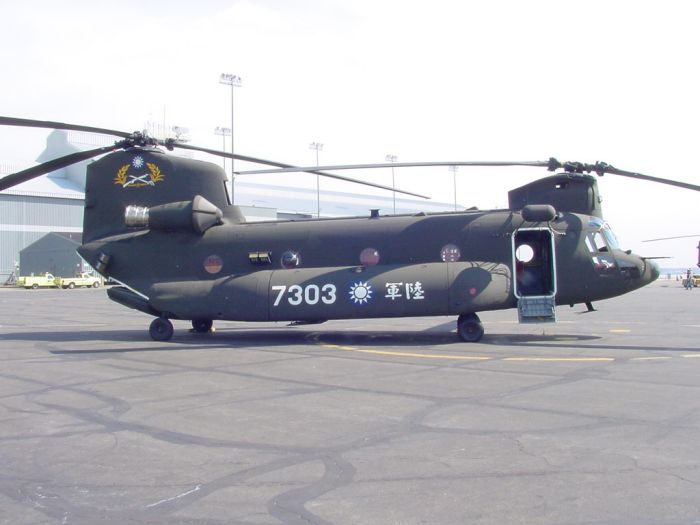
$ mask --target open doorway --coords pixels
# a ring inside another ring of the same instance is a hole
[[[556,293],[556,287],[553,240],[551,231],[546,228],[541,229],[520,229],[514,235],[513,240],[515,279],[515,297],[552,296]]]

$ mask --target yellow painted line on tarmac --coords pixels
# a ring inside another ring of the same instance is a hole
[[[629,329],[610,329],[609,332],[612,333],[629,333],[632,331]]]
[[[382,355],[400,357],[408,357],[427,358],[440,359],[463,360],[480,361],[491,360],[495,358],[484,356],[465,356],[453,355],[433,354],[406,352],[394,352],[369,349],[363,349],[334,345],[322,345],[327,348],[344,350],[375,355]]]
[[[611,357],[534,357],[536,356],[510,357],[470,356],[460,355],[434,354],[415,352],[399,352],[371,349],[366,349],[350,346],[320,343],[322,347],[333,350],[340,350],[373,355],[377,355],[395,357],[404,357],[469,361],[490,361],[527,362],[556,363],[584,363],[624,361],[626,359]],[[631,361],[657,361],[674,359],[674,357],[695,358],[700,358],[700,353],[696,354],[685,354],[678,356],[660,356],[638,357],[627,358]]]
[[[354,347],[347,346],[328,344],[323,344],[321,345],[327,348],[334,349],[347,350],[351,351],[358,350]]]
[[[371,349],[363,349],[347,346],[324,344],[323,346],[330,349],[335,349],[375,355],[382,355],[400,357],[410,357],[477,361],[495,360],[508,361],[528,361],[551,362],[604,362],[615,361],[615,358],[607,358],[603,357],[597,358],[561,358],[529,357],[521,357],[499,358],[484,356],[468,356],[406,352],[395,352]]]
[[[504,361],[522,361],[545,362],[608,362],[615,361],[617,358],[605,357],[576,358],[558,358],[554,357],[550,358],[544,357],[509,357],[501,359]]]

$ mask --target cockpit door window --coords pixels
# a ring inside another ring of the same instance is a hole
[[[607,225],[602,223],[597,230],[589,231],[586,235],[585,242],[590,254],[594,268],[596,272],[603,275],[612,273],[616,270],[617,266],[612,250],[617,248],[617,241]]]

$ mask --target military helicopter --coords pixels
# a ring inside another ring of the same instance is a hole
[[[699,191],[700,186],[620,170],[602,162],[591,164],[558,161],[500,162],[394,163],[394,167],[435,164],[477,166],[538,166],[556,173],[508,192],[509,208],[408,215],[381,215],[375,211],[363,217],[246,222],[239,208],[231,204],[225,187],[226,175],[219,165],[166,154],[163,149],[179,148],[352,181],[327,171],[351,166],[303,167],[197,147],[171,139],[162,140],[135,133],[56,122],[0,117],[1,125],[85,131],[121,137],[113,145],[68,155],[0,179],[0,191],[65,166],[101,155],[87,167],[83,243],[77,252],[102,275],[122,284],[108,290],[108,296],[116,302],[155,317],[148,331],[155,341],[168,341],[175,333],[171,320],[190,320],[195,332],[210,332],[215,320],[256,321],[289,321],[302,324],[338,319],[457,315],[457,331],[462,341],[478,342],[485,332],[477,312],[517,308],[520,322],[555,322],[555,305],[585,304],[592,311],[592,302],[624,294],[654,281],[660,273],[654,261],[623,250],[603,218],[595,175],[608,173],[663,183]]]

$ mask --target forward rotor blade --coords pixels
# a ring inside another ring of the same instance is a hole
[[[660,178],[638,173],[618,169],[604,163],[596,163],[593,170],[599,175],[601,176],[606,173],[655,182],[659,183],[696,191],[700,191],[700,186],[670,179]]]
[[[262,174],[296,172],[318,170],[338,170],[361,169],[392,168],[453,166],[494,167],[524,166],[533,167],[550,167],[550,161],[510,162],[482,161],[455,161],[453,162],[442,161],[438,162],[416,162],[394,163],[354,164],[298,167],[284,167],[280,169],[254,170],[236,172],[241,175],[256,174]]]
[[[617,175],[669,185],[700,192],[700,186],[679,181],[651,176],[619,169],[604,162],[598,162],[594,164],[587,164],[576,162],[569,162],[561,163],[552,157],[548,161],[503,162],[483,161],[420,162],[335,165],[296,167],[287,167],[280,169],[252,170],[237,172],[242,175],[279,173],[303,171],[309,171],[313,169],[332,170],[391,168],[455,166],[490,167],[507,167],[511,166],[544,167],[550,171],[554,171],[561,168],[568,172],[579,173],[589,173],[593,172],[600,176],[607,174]]]
[[[696,191],[700,191],[700,186],[684,182],[651,176],[643,174],[619,169],[607,163],[598,161],[594,164],[588,164],[577,162],[570,162],[560,163],[554,159],[550,159],[551,163],[550,170],[554,171],[554,169],[563,168],[568,172],[581,173],[585,172],[590,173],[592,172],[602,177],[606,174],[618,175],[636,179],[649,181]]]
[[[177,147],[179,148],[203,152],[223,157],[255,163],[276,166],[276,169],[268,171],[262,170],[266,172],[278,173],[287,171],[292,172],[306,172],[326,177],[344,181],[373,187],[426,199],[431,198],[427,196],[378,184],[332,174],[321,171],[316,167],[298,168],[292,165],[243,155],[229,153],[225,152],[181,143],[174,141],[167,141],[162,144],[169,148]],[[246,174],[249,172],[235,172],[239,174]]]
[[[684,238],[695,238],[700,237],[700,233],[695,235],[685,235],[670,237],[652,239],[642,240],[642,242],[652,242],[657,241],[672,240]]]
[[[42,175],[62,168],[120,148],[120,145],[116,144],[115,145],[103,147],[87,151],[74,153],[66,156],[61,157],[4,177],[0,181],[0,191],[4,190]]]
[[[120,131],[102,128],[64,123],[51,121],[44,121],[0,116],[0,125],[41,128],[56,129],[78,131],[88,132],[111,135],[119,137],[128,138],[133,134]]]

